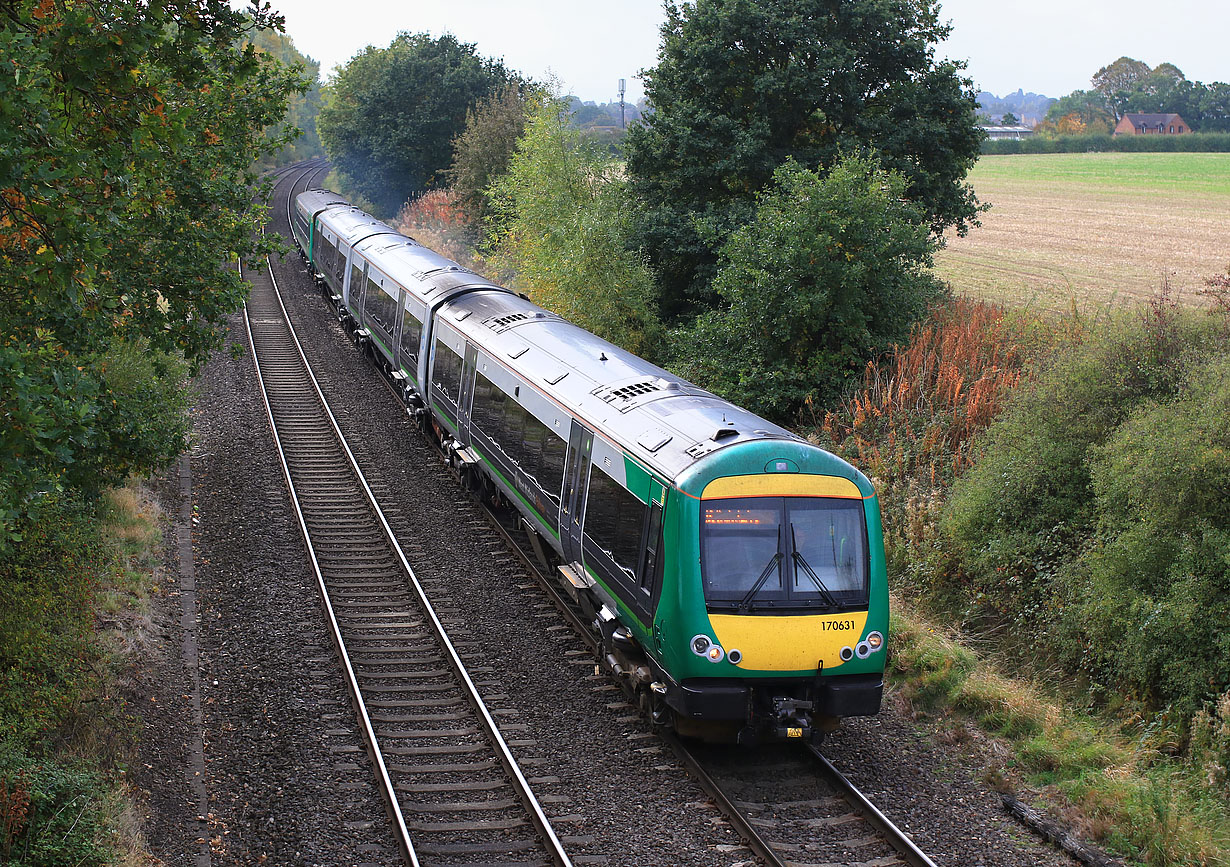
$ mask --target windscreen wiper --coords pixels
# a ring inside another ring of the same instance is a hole
[[[774,554],[765,567],[756,581],[740,601],[736,610],[741,611],[749,607],[751,601],[761,589],[774,569],[776,568],[783,558],[780,552]]]
[[[800,566],[819,591],[828,606],[837,607],[838,603],[831,593],[803,556],[798,550],[795,537],[795,529],[792,522],[790,526],[793,558],[796,568],[796,575]]]

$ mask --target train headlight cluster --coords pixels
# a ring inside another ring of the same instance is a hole
[[[703,634],[697,634],[691,641],[691,647],[693,652],[698,656],[702,656],[715,663],[722,661],[725,656],[725,652],[721,646],[713,643],[709,637]]]
[[[882,634],[877,631],[869,634],[866,639],[860,642],[853,648],[846,646],[840,649],[839,655],[842,661],[848,661],[857,655],[858,659],[865,659],[884,648],[884,639]]]

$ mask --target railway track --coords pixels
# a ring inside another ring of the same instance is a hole
[[[832,867],[839,864],[855,867],[888,867],[892,865],[936,867],[933,861],[867,799],[816,747],[800,745],[733,750],[726,746],[709,747],[681,740],[668,730],[659,730],[659,737],[670,747],[752,851],[770,867]],[[597,659],[599,645],[581,615],[521,539],[520,518],[496,512],[483,504],[492,527],[518,556]]]
[[[405,863],[410,864],[571,865],[570,861],[503,735],[518,730],[517,724],[499,725],[479,695],[477,684],[489,674],[481,641],[450,641],[447,624],[462,625],[459,611],[434,610],[404,555],[321,394],[292,329],[267,262],[260,268],[243,269],[253,288],[244,318],[275,442],[351,695]],[[314,165],[295,177],[284,173],[277,181],[294,189],[324,169]]]
[[[664,731],[659,735],[683,763],[756,856],[766,864],[804,866],[845,864],[878,867],[900,864],[934,867],[934,863],[868,801],[819,751],[800,747],[750,753],[690,746]],[[568,617],[576,634],[596,651],[591,631],[527,544],[518,517],[487,510],[491,528],[516,554],[550,596],[553,604]],[[394,399],[401,403],[399,394],[382,378]]]

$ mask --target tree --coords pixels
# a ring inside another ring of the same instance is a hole
[[[507,171],[519,138],[523,135],[527,121],[529,92],[524,84],[510,83],[478,102],[474,109],[467,112],[465,129],[454,139],[452,163],[445,175],[468,218],[475,224],[485,219],[489,211],[489,187]]]
[[[572,125],[564,101],[545,95],[539,97],[506,174],[498,178],[490,191],[493,213],[490,247],[515,270],[517,281],[539,304],[633,352],[652,358],[661,352],[652,277],[641,256],[627,248],[632,213],[621,168],[610,152]]]
[[[980,207],[964,177],[978,157],[982,135],[975,122],[975,97],[961,64],[935,61],[934,46],[950,32],[939,20],[936,0],[700,0],[680,6],[668,2],[658,65],[646,73],[646,90],[655,111],[628,134],[627,151],[631,188],[641,207],[639,241],[660,276],[665,314],[685,318],[716,302],[710,287],[720,248],[731,233],[754,217],[756,195],[789,156],[806,167],[828,170],[842,153],[874,153],[907,179],[906,195],[923,207],[934,232],[953,226],[962,234],[973,224]]]
[[[1151,68],[1145,63],[1123,55],[1112,63],[1099,69],[1093,76],[1091,80],[1094,89],[1106,98],[1114,111],[1116,123],[1122,116],[1124,95],[1133,89],[1138,82],[1150,74]]]
[[[681,365],[686,376],[752,410],[789,424],[806,401],[826,405],[838,397],[846,381],[862,372],[867,359],[906,339],[910,327],[945,290],[929,270],[937,243],[929,230],[930,216],[923,205],[905,199],[908,182],[902,174],[885,171],[873,157],[841,158],[828,172],[812,171],[789,159],[774,175],[772,186],[761,194],[753,221],[733,233],[723,250],[715,287],[722,306],[699,317],[679,345],[690,348]]]
[[[1000,119],[1000,123],[1005,126],[1015,126],[1021,123],[1020,119],[1010,112],[1005,112]]]
[[[324,156],[324,149],[317,130],[317,118],[321,107],[322,97],[318,62],[298,51],[290,37],[272,28],[264,28],[253,34],[252,40],[258,51],[266,52],[286,66],[300,72],[310,84],[305,92],[291,94],[284,120],[268,129],[266,135],[271,139],[281,138],[287,129],[299,131],[299,136],[264,161],[270,166],[281,165]]]
[[[1087,131],[1086,125],[1081,119],[1079,115],[1075,113],[1070,113],[1060,118],[1055,124],[1056,133],[1063,135],[1084,135]]]
[[[1108,100],[1104,95],[1096,91],[1077,90],[1055,101],[1049,108],[1045,119],[1055,125],[1064,117],[1075,115],[1085,126],[1087,130],[1109,133],[1115,124],[1116,118]]]
[[[68,487],[92,490],[168,459],[182,446],[186,425],[169,392],[180,390],[178,355],[198,366],[221,341],[226,317],[241,305],[247,287],[229,262],[274,248],[257,234],[266,210],[254,203],[254,160],[285,142],[265,139],[264,130],[281,119],[289,90],[305,85],[298,76],[240,41],[255,28],[281,25],[267,7],[240,14],[222,0],[90,3],[48,0],[0,6],[0,183],[0,433],[0,546],[47,495]]]
[[[1206,132],[1230,132],[1230,84],[1215,82],[1206,87],[1203,93],[1199,95],[1200,130]]]
[[[453,140],[464,130],[467,116],[477,103],[516,78],[498,60],[479,58],[473,44],[462,43],[449,33],[439,37],[401,32],[387,48],[367,47],[340,69],[327,89],[318,121],[319,133],[328,153],[349,186],[372,203],[381,215],[392,216],[410,196],[442,185],[451,160]]]

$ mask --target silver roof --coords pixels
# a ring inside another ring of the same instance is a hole
[[[802,441],[800,437],[594,335],[527,300],[508,292],[473,292],[456,297],[441,309],[439,316],[527,380],[646,464],[672,480],[710,452],[739,443],[766,438]]]
[[[414,294],[426,305],[434,306],[456,291],[480,288],[501,292],[509,292],[468,269],[403,235],[390,236],[381,234],[357,244],[356,250],[374,263],[383,273]]]
[[[310,215],[329,207],[339,205],[347,208],[351,207],[350,203],[339,194],[326,190],[319,189],[306,191],[296,196],[296,205],[298,209]]]
[[[357,250],[429,306],[441,305],[437,315],[544,393],[650,467],[672,480],[710,453],[732,445],[756,440],[775,439],[806,442],[800,437],[602,339],[427,248],[326,191],[310,191],[297,197],[315,210],[333,205],[320,219],[350,244],[359,241]]]

